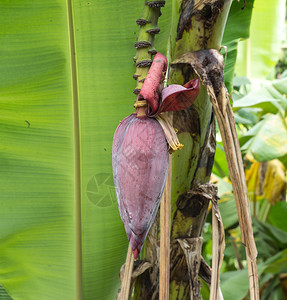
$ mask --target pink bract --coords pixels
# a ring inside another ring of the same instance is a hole
[[[159,102],[160,101],[159,96],[161,92],[160,88],[160,84],[166,71],[167,67],[167,60],[165,56],[160,53],[157,53],[154,58],[152,64],[148,73],[146,77],[139,96],[139,100],[144,99],[148,101],[151,112],[149,113],[153,114],[158,110]]]
[[[184,86],[178,85],[171,85],[167,87],[162,90],[162,101],[156,114],[156,115],[162,112],[171,111],[176,111],[183,110],[191,106],[194,102],[200,90],[200,83],[198,79],[193,79],[185,84]]]
[[[125,230],[132,249],[134,253],[134,258],[137,258],[141,249],[147,234],[155,218],[163,191],[166,179],[168,167],[168,148],[164,133],[158,122],[154,119],[146,117],[137,118],[136,114],[132,114],[123,120],[119,125],[114,135],[113,150],[113,169],[114,181],[120,215],[124,224]]]
[[[161,82],[166,71],[167,67],[167,60],[165,56],[160,53],[157,53],[154,58],[152,65],[145,80],[143,85],[139,96],[139,100],[144,99],[148,102],[149,106],[146,116],[153,117],[163,112],[170,111],[177,111],[182,110],[187,108],[193,104],[200,90],[200,83],[198,79],[194,79],[188,82],[183,86],[174,84],[162,89]]]

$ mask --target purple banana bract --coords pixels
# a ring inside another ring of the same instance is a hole
[[[147,234],[154,220],[160,201],[163,191],[166,179],[168,167],[168,148],[164,133],[158,122],[154,118],[142,117],[138,118],[136,114],[132,114],[123,120],[119,125],[115,133],[113,147],[113,166],[114,182],[116,191],[119,210],[126,232],[129,241],[133,251],[135,259],[137,258],[141,249]]]

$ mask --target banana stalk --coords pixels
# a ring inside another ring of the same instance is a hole
[[[165,1],[148,1],[146,0],[142,15],[142,17],[136,20],[137,25],[140,26],[138,40],[135,44],[136,51],[136,55],[134,58],[136,65],[136,71],[133,77],[137,81],[137,85],[133,92],[137,95],[139,94],[146,76],[152,63],[152,58],[157,52],[154,47],[154,43],[155,35],[161,32],[157,25],[158,19],[161,14],[160,9],[162,7],[165,5]]]

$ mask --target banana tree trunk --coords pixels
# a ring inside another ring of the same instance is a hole
[[[183,149],[173,154],[172,159],[171,202],[171,236],[170,299],[199,299],[200,285],[198,279],[201,257],[202,235],[208,209],[209,202],[201,187],[208,182],[211,173],[216,145],[215,136],[215,123],[210,102],[206,90],[202,84],[200,94],[192,107],[186,110],[174,113],[173,118],[173,125],[177,129],[180,142],[184,145]],[[226,21],[232,0],[190,1],[174,0],[171,28],[170,58],[171,62],[183,54],[204,49],[219,49]],[[159,219],[158,217],[147,238],[146,246],[144,250],[145,260],[137,262],[133,274],[136,279],[133,299],[158,299],[159,249]],[[169,84],[183,84],[196,77],[191,67],[185,64],[176,64],[170,69]]]

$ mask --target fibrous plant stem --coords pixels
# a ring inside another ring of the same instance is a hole
[[[207,89],[218,123],[222,139],[233,189],[242,237],[242,241],[246,248],[246,253],[248,268],[250,295],[250,300],[259,300],[259,290],[257,270],[256,259],[257,255],[257,251],[253,235],[252,223],[251,219],[249,203],[244,171],[238,138],[233,114],[229,99],[229,95],[224,84],[223,75],[223,59],[217,50],[211,49],[209,50],[204,50],[191,53],[186,53],[179,58],[173,63],[180,64],[188,62],[193,68]]]
[[[215,125],[210,101],[205,88],[201,83],[201,91],[193,106],[185,111],[173,113],[173,126],[177,128],[179,140],[184,144],[184,148],[173,157],[172,189],[171,193],[172,209],[171,214],[172,218],[171,239],[171,266],[170,299],[200,299],[200,284],[198,280],[199,267],[190,268],[193,272],[189,272],[190,266],[200,266],[201,246],[199,242],[202,237],[204,225],[208,210],[209,199],[202,194],[202,186],[208,183],[212,168],[216,146],[215,135]],[[193,0],[175,0],[176,9],[172,23],[177,22],[172,27],[172,32],[174,37],[171,41],[171,58],[172,62],[185,53],[206,49],[218,49],[221,45],[221,39],[232,0],[213,0],[209,1]],[[196,77],[194,70],[185,64],[171,64],[169,84],[183,84],[189,80]],[[189,242],[188,246],[195,251],[184,252],[178,245],[178,241]],[[188,282],[183,275],[184,272],[189,273],[191,278]]]

